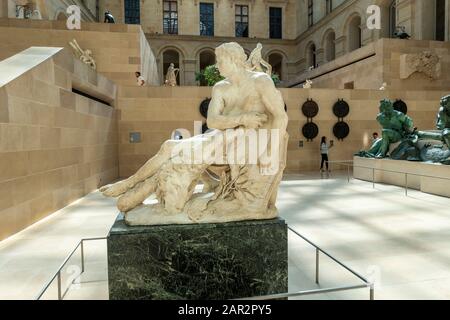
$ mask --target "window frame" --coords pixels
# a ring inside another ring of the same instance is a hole
[[[200,35],[203,36],[214,36],[215,30],[214,25],[215,21],[214,16],[214,3],[204,2],[200,2],[199,5],[199,21]],[[202,12],[202,7],[204,8],[208,7],[212,9],[209,13]],[[205,26],[204,31],[202,31],[202,22]],[[206,18],[206,21],[201,19]]]
[[[172,34],[177,35],[178,33],[178,1],[176,0],[163,0],[163,33],[166,34]],[[169,6],[169,10],[166,10],[166,2]],[[166,14],[170,15],[167,19],[166,16],[165,18]],[[175,3],[175,10],[172,10],[174,5]],[[172,15],[176,15],[175,19]]]
[[[124,1],[124,20],[125,24],[140,24],[140,12],[141,14],[140,0],[136,0],[132,1]],[[131,15],[127,15],[127,13],[134,13]]]
[[[240,4],[236,4],[235,7],[235,36],[237,37],[248,38],[249,36],[249,7],[248,5]],[[238,26],[243,29],[242,34],[238,34]],[[245,15],[243,12],[244,7],[245,8],[247,9],[247,13]],[[245,19],[246,17],[246,22],[242,21],[244,17]],[[239,9],[239,15],[237,12],[238,7]],[[239,17],[241,21],[236,20],[238,19]],[[244,27],[242,26],[246,26],[246,28]],[[246,29],[246,34],[245,32]]]
[[[283,33],[283,8],[281,7],[270,7],[269,10],[269,38],[272,39],[282,39]],[[279,17],[276,16],[272,14],[274,12],[278,12],[280,13]],[[279,26],[279,36],[277,32],[278,30],[274,27]],[[279,22],[275,20],[275,19],[279,19]]]

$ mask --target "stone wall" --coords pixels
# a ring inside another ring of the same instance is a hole
[[[72,57],[71,53],[57,48],[37,48],[33,47],[12,57],[0,62],[0,215],[0,240],[13,234],[118,177],[117,131],[117,113],[115,108],[71,92],[73,85],[114,105],[116,94],[115,84]]]
[[[336,142],[330,153],[331,160],[347,160],[352,159],[353,153],[360,149],[369,147],[373,131],[380,132],[380,128],[375,119],[378,112],[379,100],[385,97],[404,100],[408,105],[409,113],[415,121],[415,125],[422,129],[433,129],[440,97],[447,92],[402,91],[342,90],[320,89],[281,89],[288,109],[289,122],[288,129],[290,137],[288,151],[287,172],[297,172],[318,170],[320,157],[319,150],[320,137],[324,135]],[[170,138],[173,131],[179,128],[185,128],[193,134],[194,130],[194,121],[206,122],[199,112],[199,106],[202,100],[210,96],[210,87],[142,88],[120,86],[117,105],[121,112],[121,117],[119,121],[119,154],[120,176],[126,177],[134,173],[141,165],[158,151],[162,142]],[[351,129],[349,137],[342,142],[333,137],[332,129],[337,120],[332,111],[332,107],[339,97],[344,99],[350,104],[350,114],[345,119]],[[318,116],[313,120],[319,127],[319,136],[312,142],[307,142],[300,131],[307,120],[301,112],[301,105],[309,98],[314,99],[319,105],[320,110]],[[131,132],[139,132],[141,136],[141,143],[130,143],[130,136]],[[304,147],[298,147],[301,140]]]
[[[141,46],[146,47],[150,45],[143,40],[140,26],[136,25],[112,24],[82,23],[81,30],[67,30],[65,21],[35,21],[15,19],[0,19],[0,60],[7,58],[31,46],[49,46],[64,47],[71,49],[68,43],[75,38],[82,48],[91,50],[96,61],[98,71],[118,84],[136,85],[135,71],[141,71],[141,59],[146,59],[145,70],[149,79],[154,81],[148,83],[156,86],[157,72],[158,72],[152,50],[148,48],[142,50],[146,55],[141,57]]]
[[[318,68],[301,74],[287,84],[290,86],[301,86],[306,79],[312,79],[314,88],[333,88],[344,89],[346,84],[353,83],[354,89],[379,89],[385,81],[388,88],[395,90],[450,90],[450,74],[445,71],[450,69],[450,43],[437,41],[402,40],[396,39],[381,39],[328,63],[324,64]],[[421,54],[425,52],[431,52],[439,57],[441,73],[436,74],[436,80],[423,73],[417,72],[403,80],[401,76],[401,55]]]

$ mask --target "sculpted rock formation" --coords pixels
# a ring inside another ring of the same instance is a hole
[[[81,49],[81,48],[75,39],[74,39],[70,42],[69,43],[70,45],[73,49],[75,55],[79,60],[88,65],[93,69],[96,70],[96,63],[93,57],[92,58],[92,54],[91,50],[87,49],[85,50]]]
[[[131,225],[174,224],[223,222],[274,218],[278,214],[275,205],[278,187],[286,164],[286,155],[288,136],[286,129],[288,120],[284,108],[284,103],[281,93],[276,89],[270,76],[265,73],[250,71],[246,62],[246,55],[242,47],[236,43],[226,43],[216,48],[217,67],[224,79],[214,86],[208,112],[207,124],[211,131],[185,140],[169,140],[164,143],[158,153],[128,179],[100,189],[106,196],[118,197],[118,209],[125,213],[125,221]],[[206,182],[202,192],[196,192],[199,181]],[[151,194],[156,197],[151,203],[143,203]],[[218,181],[212,178],[212,171],[218,176]]]
[[[416,72],[423,73],[432,80],[435,80],[439,78],[441,74],[441,66],[440,59],[438,55],[430,51],[426,51],[418,54],[404,54],[400,56],[400,79],[406,79]]]

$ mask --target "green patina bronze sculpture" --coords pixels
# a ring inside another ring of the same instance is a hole
[[[387,157],[389,147],[392,143],[401,142],[389,155],[390,159],[398,160],[419,161],[445,164],[450,165],[450,95],[441,98],[440,107],[437,117],[436,126],[438,130],[428,131],[416,131],[416,128],[412,129],[413,125],[411,118],[397,111],[393,111],[392,104],[389,100],[382,100],[380,107],[381,112],[377,118],[378,122],[383,126],[383,136],[374,143],[369,151],[361,151],[355,155],[372,158],[382,158]]]
[[[356,155],[369,158],[383,158],[387,156],[390,145],[411,136],[415,131],[412,119],[408,116],[394,109],[392,101],[385,99],[380,101],[380,112],[377,117],[377,121],[382,127],[382,137],[376,140],[368,151],[359,151]]]

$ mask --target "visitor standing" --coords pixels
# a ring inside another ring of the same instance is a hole
[[[140,72],[135,72],[135,74],[137,81],[138,86],[143,86],[145,85],[145,81],[143,77],[142,77]]]
[[[333,146],[332,142],[329,146],[327,143],[327,139],[324,135],[321,140],[320,148],[321,158],[321,164],[320,171],[323,172],[323,168],[324,162],[326,165],[326,169],[329,173],[330,172],[329,168],[329,164],[328,162],[329,160],[328,155],[329,149]]]

